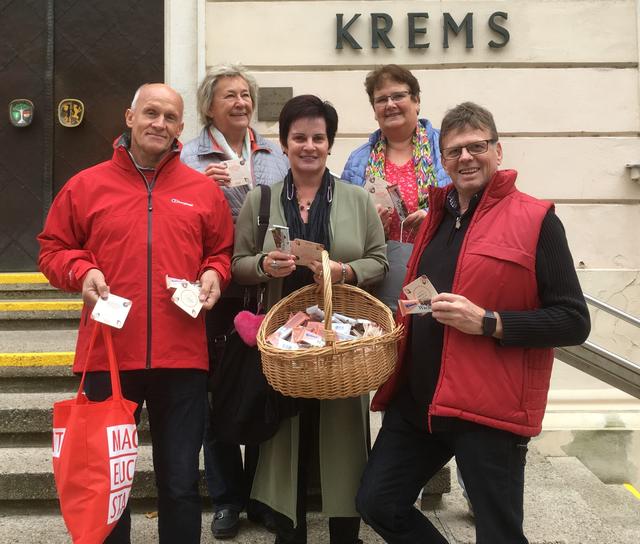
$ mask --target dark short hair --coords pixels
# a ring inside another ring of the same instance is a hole
[[[387,64],[379,67],[367,74],[365,81],[365,88],[372,106],[374,102],[374,93],[375,89],[381,87],[385,81],[390,81],[407,85],[412,96],[417,99],[420,95],[420,86],[418,81],[410,71],[402,67],[395,64]]]
[[[296,96],[285,103],[279,115],[279,138],[281,145],[286,146],[291,124],[298,119],[309,118],[321,118],[325,120],[326,126],[326,131],[330,149],[333,145],[338,125],[338,118],[337,111],[328,101],[324,101],[317,96],[308,94]]]
[[[499,137],[493,116],[488,110],[472,102],[464,102],[447,111],[442,121],[440,130],[439,143],[440,148],[442,151],[444,139],[450,132],[460,130],[466,127],[478,130],[488,130],[492,140],[498,141]]]

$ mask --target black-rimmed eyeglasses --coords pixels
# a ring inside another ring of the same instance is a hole
[[[498,140],[492,139],[482,140],[470,143],[463,146],[446,148],[441,151],[442,156],[444,160],[451,160],[458,159],[461,155],[464,148],[471,155],[479,155],[487,152],[490,143],[494,143]]]
[[[389,95],[380,96],[373,99],[374,106],[380,107],[384,106],[388,103],[389,99],[395,103],[399,103],[403,101],[412,94],[408,91],[404,91],[400,92],[393,93]]]

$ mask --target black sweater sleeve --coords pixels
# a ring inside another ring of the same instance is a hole
[[[503,327],[503,337],[500,343],[505,346],[534,347],[555,347],[582,344],[590,333],[590,317],[577,276],[562,223],[553,210],[549,210],[542,223],[536,253],[536,272],[541,308],[527,311],[499,311]]]

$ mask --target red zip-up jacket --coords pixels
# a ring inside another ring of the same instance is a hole
[[[132,300],[132,307],[123,328],[112,330],[119,368],[124,371],[150,368],[191,369],[209,369],[203,311],[195,320],[171,301],[172,291],[166,288],[165,275],[195,281],[206,268],[216,270],[221,279],[221,288],[225,287],[230,278],[230,262],[233,246],[233,223],[228,205],[220,189],[205,176],[186,166],[179,159],[181,145],[176,141],[172,149],[157,166],[153,180],[148,184],[128,153],[128,137],[124,135],[115,141],[112,159],[82,171],[68,181],[54,200],[43,231],[38,237],[40,245],[39,266],[52,285],[66,291],[81,291],[84,274],[93,267],[101,270],[112,293]],[[83,371],[92,326],[91,309],[85,306],[82,312],[73,371]],[[100,334],[87,369],[92,371],[109,369]]]
[[[553,350],[549,348],[502,347],[494,338],[466,334],[452,327],[445,327],[440,373],[428,416],[453,417],[509,431],[522,436],[534,436],[539,434],[545,409],[553,360]],[[463,295],[479,306],[497,311],[530,310],[540,307],[536,276],[536,249],[542,222],[552,204],[526,195],[515,188],[516,171],[504,170],[496,173],[487,187],[469,225],[458,259],[451,292]],[[429,188],[430,213],[418,235],[408,267],[405,284],[415,279],[421,256],[442,220],[446,195],[454,186],[441,189]],[[399,318],[406,331],[400,345],[398,365],[393,375],[377,392],[372,403],[372,410],[383,410],[395,395],[407,372],[404,363],[408,347],[408,318]]]

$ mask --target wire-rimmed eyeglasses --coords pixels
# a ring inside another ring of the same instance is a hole
[[[464,148],[471,155],[478,155],[487,152],[490,143],[494,143],[498,140],[492,139],[488,139],[469,143],[463,146],[453,147],[442,149],[441,153],[444,160],[451,160],[458,159],[461,155]]]

